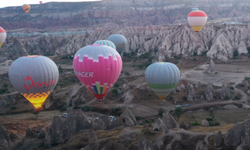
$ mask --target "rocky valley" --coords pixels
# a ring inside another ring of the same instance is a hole
[[[40,150],[44,149],[57,150],[150,150],[248,150],[250,146],[249,118],[250,110],[250,41],[249,10],[250,2],[245,0],[230,0],[226,1],[204,0],[187,1],[181,0],[104,0],[100,2],[66,3],[45,3],[41,5],[31,5],[31,11],[27,14],[23,13],[21,7],[9,7],[0,9],[0,25],[6,29],[8,36],[0,51],[0,149],[7,150]],[[125,36],[128,42],[126,50],[122,57],[123,65],[122,71],[116,83],[107,94],[103,103],[98,104],[95,97],[79,80],[74,73],[72,63],[75,53],[81,48],[97,41],[106,39],[112,34],[121,34]],[[56,63],[59,71],[59,80],[54,90],[46,100],[40,113],[34,112],[32,105],[11,85],[8,74],[10,65],[18,58],[27,55],[43,55],[48,57]],[[167,98],[162,104],[157,96],[148,85],[145,78],[145,70],[151,64],[160,60],[173,63],[180,69],[181,79],[172,93]],[[207,23],[199,33],[195,33],[187,24],[187,15],[193,7],[197,7],[206,12],[209,18]]]

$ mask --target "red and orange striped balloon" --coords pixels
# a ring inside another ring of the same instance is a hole
[[[23,8],[23,9],[27,14],[30,10],[30,5],[28,4],[24,4],[22,8]]]
[[[205,12],[200,10],[195,10],[191,12],[190,12],[188,16],[188,22],[189,24],[196,33],[200,31],[206,23],[207,21],[207,16]]]

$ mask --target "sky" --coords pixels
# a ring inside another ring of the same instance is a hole
[[[18,6],[22,6],[24,4],[39,4],[39,2],[40,0],[1,0],[0,7],[1,8],[5,7]],[[41,0],[43,3],[52,2],[77,2],[92,1],[101,1],[99,0]]]

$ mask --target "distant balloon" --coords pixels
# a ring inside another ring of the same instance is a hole
[[[58,81],[59,75],[58,69],[56,65],[52,60],[47,57],[39,55],[31,55],[27,56],[24,56],[17,59],[13,62],[9,69],[9,77],[10,81],[15,89],[21,93],[27,100],[31,102],[36,109],[38,109],[42,107],[42,105],[51,92],[52,92]]]
[[[6,32],[1,26],[0,29],[0,48],[4,42],[6,38]]]
[[[114,49],[105,45],[98,44],[94,44],[92,45],[86,46],[77,51],[77,52],[74,57],[73,64],[74,71],[79,80],[90,90],[97,99],[99,103],[102,102],[102,98],[106,95],[109,90],[114,84],[118,78],[121,72],[122,68],[122,62],[121,57],[118,52]]]
[[[99,40],[93,43],[96,44],[100,44],[108,46],[115,49],[116,51],[116,47],[114,43],[108,40]]]
[[[206,13],[200,10],[194,10],[196,11],[191,11],[188,16],[188,22],[191,27],[192,27],[195,32],[199,32],[203,27],[206,23],[207,21],[207,17]]]
[[[199,10],[198,8],[192,8],[192,11]]]
[[[40,1],[38,2],[41,4],[44,2]]]
[[[122,35],[118,34],[114,34],[110,36],[109,36],[107,40],[109,40],[113,42],[115,44],[116,48],[116,49],[118,52],[120,54],[125,51],[127,43],[127,39]]]
[[[30,5],[26,4],[24,4],[22,8],[23,8],[23,9],[27,14],[30,10]]]
[[[145,72],[145,77],[149,87],[156,93],[161,100],[164,100],[174,89],[177,85],[180,79],[180,72],[177,66],[174,64],[167,62],[156,62],[147,67],[146,71]]]

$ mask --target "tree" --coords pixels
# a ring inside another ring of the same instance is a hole
[[[183,111],[181,107],[177,107],[175,110],[175,113],[178,119],[179,119],[179,118],[183,113]]]
[[[158,111],[158,116],[163,117],[163,113],[167,111],[166,110],[162,108],[161,107]]]
[[[112,94],[113,92],[116,96],[118,94],[118,90],[116,88],[112,90]]]
[[[58,67],[59,73],[63,73],[61,72],[63,71],[61,66]]]

